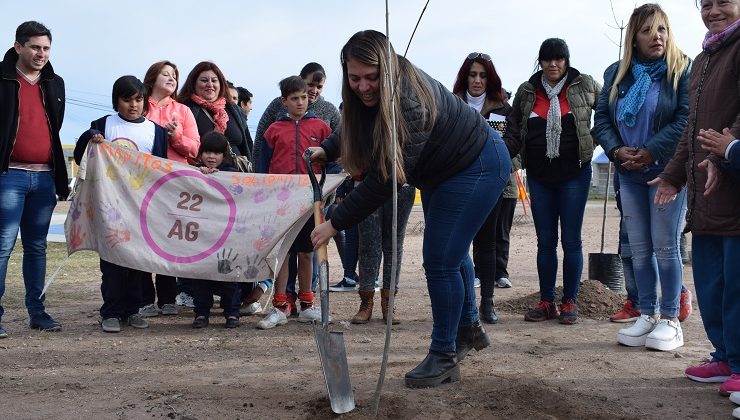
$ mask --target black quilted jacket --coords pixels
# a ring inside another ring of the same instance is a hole
[[[422,72],[433,90],[437,114],[432,130],[425,132],[421,126],[422,117],[429,111],[422,108],[417,100],[401,80],[401,95],[400,106],[410,134],[404,150],[404,165],[408,183],[422,190],[431,190],[448,178],[468,167],[479,155],[488,137],[488,125],[476,111],[450,92],[439,82]],[[378,173],[371,169],[363,180],[342,202],[334,211],[331,220],[333,227],[338,230],[343,230],[360,222],[392,196],[392,181],[385,182],[381,180]],[[327,158],[331,161],[339,158],[339,132],[337,131],[324,141],[321,146],[327,152]],[[401,56],[400,61],[406,61]]]

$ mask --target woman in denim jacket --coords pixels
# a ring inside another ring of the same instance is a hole
[[[597,140],[617,167],[624,222],[628,234],[638,293],[638,305],[641,315],[632,327],[619,330],[617,341],[628,346],[643,346],[657,350],[670,351],[683,345],[683,335],[678,319],[683,270],[679,249],[679,238],[686,209],[686,190],[679,191],[676,201],[663,205],[655,204],[653,198],[658,187],[648,185],[663,169],[673,154],[688,118],[688,82],[690,70],[690,60],[675,44],[666,13],[657,4],[646,4],[634,10],[627,25],[624,58],[609,67],[604,74],[605,83],[595,115],[594,133]],[[657,289],[658,282],[661,287],[661,299],[659,304]]]

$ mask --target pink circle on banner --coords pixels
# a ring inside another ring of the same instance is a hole
[[[236,214],[236,205],[233,198],[226,188],[214,180],[204,175],[200,172],[189,170],[178,170],[170,173],[160,178],[154,183],[145,196],[140,209],[140,222],[143,236],[145,241],[156,254],[167,260],[178,263],[191,263],[199,261],[209,256],[222,247],[229,235],[233,227]],[[227,224],[223,232],[217,242],[206,250],[191,256],[180,256],[174,255],[162,249],[155,241],[150,232],[147,221],[147,213],[149,205],[155,193],[166,183],[175,179],[188,176],[195,177],[205,182],[222,194],[225,200],[229,205],[229,216]]]

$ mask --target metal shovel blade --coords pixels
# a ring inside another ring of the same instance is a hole
[[[335,413],[340,414],[348,412],[355,408],[355,404],[350,380],[345,347],[342,332],[331,332],[314,322],[314,330],[321,363],[332,410]]]

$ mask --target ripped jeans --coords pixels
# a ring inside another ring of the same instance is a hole
[[[645,173],[619,173],[620,191],[624,225],[628,234],[639,299],[639,308],[642,314],[650,315],[660,311],[663,317],[674,318],[678,316],[683,270],[679,249],[679,241],[686,209],[686,188],[682,189],[671,203],[661,207],[653,202],[658,186],[647,186],[647,181],[655,178],[660,171],[655,169]],[[659,304],[657,290],[659,284],[661,292],[661,299]]]

